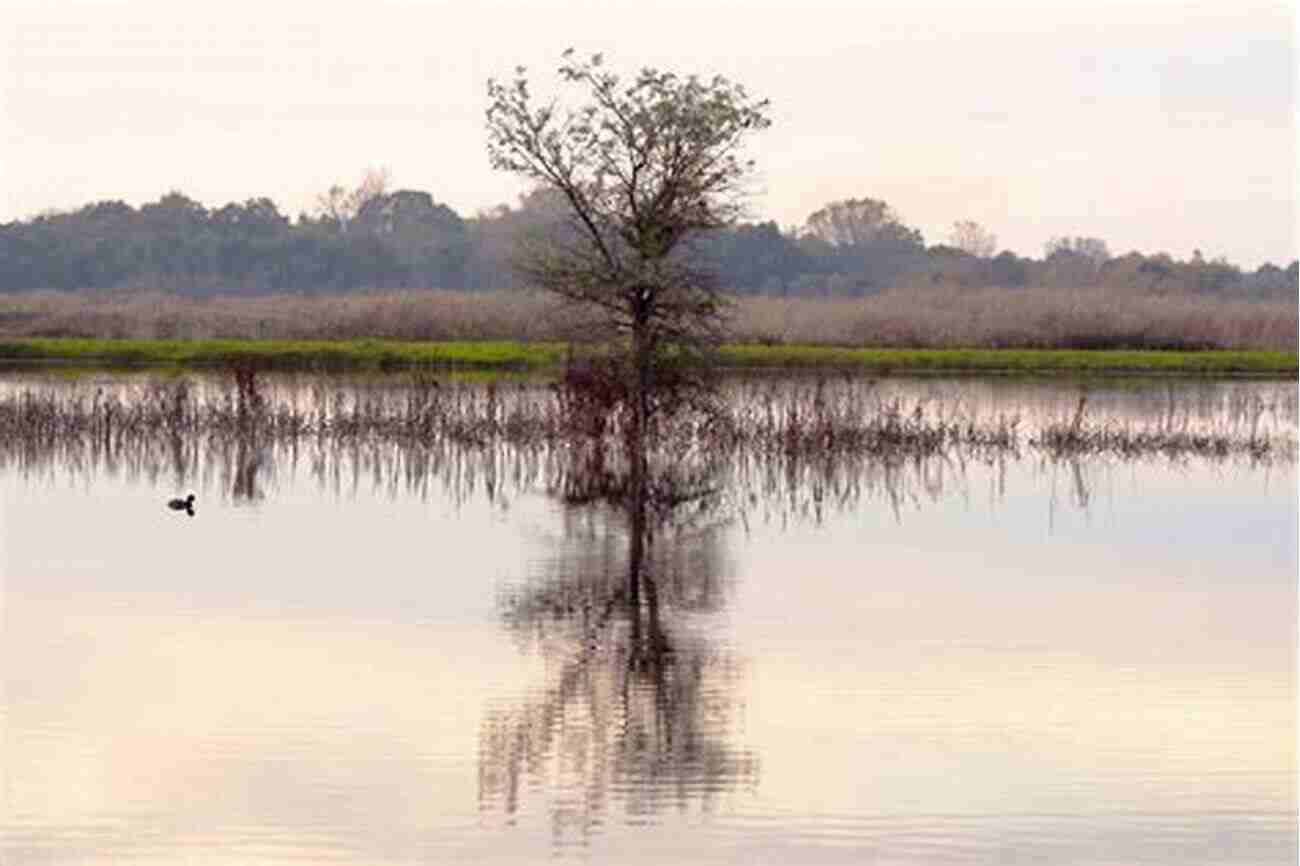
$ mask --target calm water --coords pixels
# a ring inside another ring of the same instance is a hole
[[[5,864],[513,863],[558,860],[641,863],[1294,863],[1296,855],[1297,490],[1294,463],[1009,459],[870,462],[808,474],[736,473],[725,509],[637,538],[630,516],[612,508],[571,508],[547,493],[545,462],[507,449],[413,455],[395,447],[206,449],[181,443],[154,456],[5,453],[0,465],[4,669],[1,855]],[[1237,424],[1244,412],[1271,430],[1295,431],[1295,383],[1118,383],[1090,388],[1089,405],[1119,423]],[[878,383],[901,394],[1034,421],[1068,416],[1080,390],[1071,384],[935,379]],[[133,389],[136,379],[103,375],[89,381],[10,373],[0,387]],[[310,400],[308,381],[286,378],[271,383],[277,399]],[[194,490],[196,516],[167,511],[165,499]]]

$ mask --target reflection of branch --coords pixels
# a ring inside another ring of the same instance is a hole
[[[719,796],[738,787],[750,787],[757,781],[758,758],[724,743],[731,712],[726,688],[709,688],[710,673],[722,672],[725,685],[731,685],[737,671],[718,656],[651,640],[634,645],[611,621],[603,636],[564,660],[546,689],[520,706],[491,713],[480,728],[479,811],[516,815],[530,788],[547,797],[557,833],[572,824],[583,836],[610,807],[611,793],[627,814],[654,814],[668,801],[682,806],[694,800],[705,813],[715,810]]]
[[[235,471],[232,489],[232,497],[235,502],[243,501],[253,503],[262,499],[263,495],[258,488],[257,475],[263,461],[262,450],[247,437],[241,436],[238,441],[235,459]]]
[[[605,642],[595,639],[595,632],[609,623],[614,607],[612,600],[595,628],[591,630],[581,651],[562,665],[557,680],[547,695],[538,702],[529,703],[514,712],[499,712],[489,716],[480,732],[479,799],[481,812],[500,800],[504,812],[510,816],[517,812],[520,796],[520,782],[524,776],[534,777],[540,772],[542,760],[552,755],[555,738],[564,732],[565,710],[573,704],[580,686],[587,684],[587,705],[598,720],[603,714],[597,708],[598,701],[588,672]],[[589,794],[603,795],[605,784],[597,784]]]
[[[1090,505],[1091,497],[1088,485],[1078,460],[1070,460],[1075,504],[1081,511],[1087,511]]]
[[[671,532],[656,542],[650,528],[660,521],[649,491],[656,485],[613,477],[623,510],[583,509],[606,518],[604,534],[562,546],[546,580],[502,601],[504,622],[541,652],[551,674],[547,686],[517,707],[497,709],[484,721],[480,735],[480,812],[515,816],[530,791],[546,798],[556,834],[574,826],[584,836],[615,803],[627,814],[653,815],[666,801],[713,811],[721,794],[757,781],[757,758],[728,744],[737,666],[698,637],[675,635],[674,616],[689,610],[704,612],[720,609],[722,596],[716,533]],[[625,558],[591,555],[616,533],[625,535]],[[685,503],[699,500],[691,495],[679,497]]]

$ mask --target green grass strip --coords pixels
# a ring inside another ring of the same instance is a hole
[[[272,369],[396,369],[419,366],[491,370],[526,370],[553,367],[562,363],[567,349],[559,343],[485,342],[407,342],[379,340],[305,341],[271,340],[157,340],[58,338],[0,339],[0,360],[68,362],[108,365],[205,367],[248,361]],[[742,369],[853,369],[875,372],[1096,373],[1251,374],[1297,377],[1298,363],[1296,352],[1260,351],[1109,351],[986,349],[868,349],[810,346],[733,345],[722,348],[720,360],[724,366]]]
[[[964,349],[865,349],[807,346],[743,346],[724,347],[722,354],[725,363],[743,368],[814,368],[839,367],[864,369],[879,372],[1099,373],[1266,374],[1297,377],[1298,353],[1260,350],[1232,351]]]
[[[562,363],[565,350],[563,344],[528,344],[517,342],[408,342],[377,340],[314,341],[209,339],[195,340],[158,340],[71,338],[37,338],[0,341],[0,360],[73,361],[117,365],[170,366],[221,366],[244,361],[271,368],[296,369],[322,368],[339,369],[376,369],[427,366],[512,370],[544,367]]]

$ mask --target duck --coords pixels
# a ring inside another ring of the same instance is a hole
[[[195,496],[192,492],[186,499],[175,498],[170,500],[167,504],[168,508],[179,511],[183,510],[192,512]]]

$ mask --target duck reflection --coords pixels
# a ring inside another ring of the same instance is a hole
[[[741,664],[709,630],[725,607],[727,588],[721,526],[716,517],[714,488],[698,476],[688,481],[664,468],[654,471],[642,452],[618,468],[602,461],[593,476],[591,454],[576,454],[564,484],[556,491],[564,505],[563,536],[532,582],[499,598],[502,619],[525,651],[540,655],[546,681],[517,703],[492,709],[480,727],[479,784],[480,814],[511,822],[521,811],[545,808],[558,840],[583,839],[612,816],[651,821],[662,811],[712,813],[734,795],[758,784],[759,759],[739,742]]]

